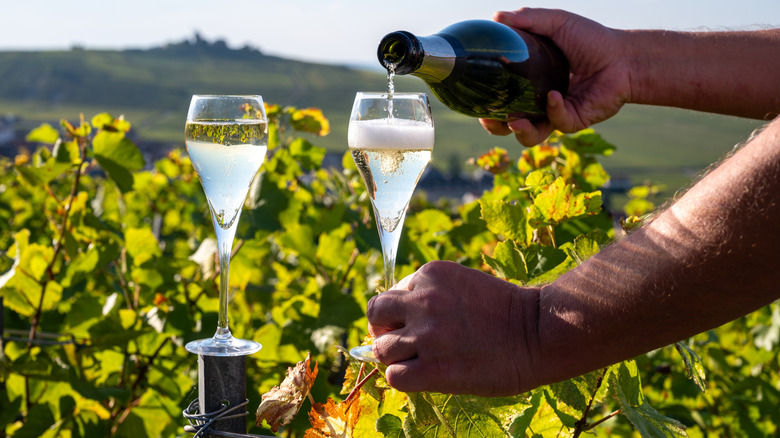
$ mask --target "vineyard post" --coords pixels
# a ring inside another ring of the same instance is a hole
[[[236,406],[246,401],[246,356],[214,356],[198,355],[198,389],[200,413],[204,414],[217,411],[225,405]],[[223,431],[243,434],[247,433],[246,414],[246,407],[241,407],[239,412],[233,412],[232,418],[219,420],[214,423],[211,429],[217,431]]]

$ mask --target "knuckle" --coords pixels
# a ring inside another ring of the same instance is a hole
[[[370,322],[376,320],[376,317],[382,312],[377,308],[381,306],[378,303],[379,296],[375,296],[370,299],[367,304],[366,313],[367,318]]]
[[[458,265],[452,262],[441,260],[435,260],[437,261],[432,261],[425,264],[417,271],[426,277],[436,280],[447,276],[453,265]]]
[[[383,363],[386,361],[387,355],[388,350],[385,341],[385,337],[379,337],[374,339],[372,346],[372,351],[376,359]]]

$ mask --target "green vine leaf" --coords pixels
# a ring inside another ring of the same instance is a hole
[[[376,421],[376,431],[382,434],[386,438],[405,438],[406,436],[403,427],[402,420],[397,416],[390,414],[384,414]]]
[[[46,435],[47,430],[55,424],[56,420],[52,412],[46,404],[39,404],[34,406],[33,406],[27,414],[36,418],[36,421],[31,421],[27,422],[18,430],[13,435],[14,437],[27,438],[38,438]]]
[[[686,343],[681,341],[674,344],[675,348],[681,356],[688,376],[699,387],[701,391],[705,391],[707,388],[706,378],[703,364],[701,359]]]
[[[52,144],[56,143],[59,138],[59,131],[47,123],[45,123],[34,129],[25,137],[25,141],[30,142],[35,142],[48,144]]]
[[[548,402],[548,392],[545,386],[534,391],[533,401],[538,397],[539,401],[539,406],[535,410],[529,420],[530,422],[525,430],[520,433],[515,433],[513,437],[521,437],[530,436],[534,438],[541,437],[556,437],[561,436],[570,431],[561,422],[561,420],[554,409]]]
[[[519,249],[514,241],[510,241],[499,242],[496,246],[493,253],[493,257],[483,254],[483,261],[494,270],[499,277],[508,280],[517,280],[525,283],[529,281],[528,269],[523,252]]]
[[[636,363],[632,360],[621,363],[612,377],[612,383],[615,387],[622,414],[626,416],[643,437],[670,437],[687,436],[685,426],[678,421],[664,416],[657,411],[646,401],[642,391],[642,386]]]
[[[552,172],[543,170],[536,170],[529,173],[526,178],[525,181],[526,186],[528,187],[536,194],[540,193],[555,181],[555,176]]]
[[[642,198],[637,198],[633,199],[630,199],[625,205],[623,209],[627,216],[635,216],[639,217],[652,211],[655,206],[652,202],[646,199]]]
[[[89,328],[89,332],[91,339],[91,345],[98,348],[115,347],[120,347],[126,345],[129,341],[134,340],[151,331],[151,329],[133,330],[124,330],[118,316],[109,316],[104,318]]]
[[[290,152],[292,157],[299,162],[304,171],[308,172],[318,169],[326,153],[326,149],[314,145],[310,142],[302,138],[297,138],[289,144]]]
[[[161,255],[159,244],[151,229],[147,227],[141,228],[131,228],[125,231],[125,246],[129,255],[131,256],[135,266],[141,266],[148,261]]]
[[[576,237],[574,242],[568,242],[560,247],[567,255],[571,259],[578,265],[585,261],[600,251],[601,247],[609,243],[609,237],[604,231],[596,229],[586,234]]]
[[[528,436],[527,432],[540,408],[543,396],[543,391],[538,389],[531,392],[530,397],[527,399],[528,405],[518,416],[516,416],[510,425],[509,430],[509,434],[513,437],[523,437]]]
[[[603,186],[605,184],[610,180],[610,176],[599,162],[592,158],[586,160],[582,169],[577,177],[577,180],[584,182],[583,187],[596,189]]]
[[[320,318],[319,324],[324,327],[329,326],[341,327],[345,329],[349,328],[354,322],[364,316],[364,312],[361,306],[357,302],[352,294],[345,293],[338,289],[337,285],[333,284],[328,284],[323,287],[321,292],[320,311],[319,310]]]
[[[43,185],[48,183],[64,174],[73,167],[74,163],[71,159],[71,155],[66,151],[67,147],[59,148],[55,147],[55,151],[64,153],[59,153],[55,155],[51,154],[46,147],[41,147],[34,153],[32,162],[24,165],[15,165],[14,168],[20,176],[24,182],[33,187]]]
[[[585,410],[591,397],[597,388],[595,385],[596,378],[590,378],[590,375],[585,375],[549,385],[549,389],[556,400],[569,406],[579,417]]]
[[[526,215],[523,207],[516,203],[511,203],[501,200],[484,201],[480,200],[481,212],[481,217],[486,223],[488,229],[497,235],[502,236],[506,238],[525,243],[528,239],[528,235],[526,225]]]
[[[561,425],[566,428],[572,429],[574,428],[579,417],[583,412],[566,404],[563,401],[556,398],[557,394],[552,393],[550,387],[546,387],[543,391],[546,403],[558,419]],[[573,399],[569,398],[570,402]]]
[[[609,156],[615,151],[616,147],[605,140],[601,135],[597,133],[592,128],[588,128],[573,134],[560,137],[561,143],[567,148],[581,154],[588,154]]]
[[[213,335],[218,306],[214,252],[207,244],[214,232],[201,186],[184,150],[176,150],[147,168],[138,149],[124,136],[131,124],[104,112],[87,123],[37,128],[27,138],[36,145],[0,162],[0,270],[0,286],[6,318],[0,366],[5,365],[4,392],[0,392],[0,430],[15,436],[180,436],[182,408],[194,398],[193,358],[181,344]],[[422,393],[405,394],[389,387],[382,374],[386,367],[348,363],[346,375],[336,345],[358,345],[366,338],[365,308],[382,273],[382,260],[368,196],[349,152],[343,155],[344,171],[322,168],[324,153],[311,134],[296,130],[321,131],[314,118],[292,120],[296,107],[267,106],[269,143],[272,149],[241,219],[231,267],[230,324],[236,336],[259,341],[265,348],[247,362],[248,395],[252,403],[280,380],[288,366],[301,360],[300,351],[313,350],[328,375],[311,388],[315,403],[347,395],[361,380],[359,436],[405,437],[535,437],[580,434],[666,436],[682,435],[681,426],[649,406],[662,399],[668,411],[703,435],[728,436],[737,431],[753,436],[771,436],[780,422],[777,355],[780,302],[677,346],[654,351],[639,367],[632,362],[609,366],[596,389],[597,372],[530,391],[522,396],[497,399]],[[611,148],[590,131],[570,136],[556,132],[541,146],[522,150],[516,167],[508,151],[492,150],[478,163],[495,172],[493,186],[472,203],[415,197],[409,209],[397,261],[397,277],[405,276],[431,260],[452,260],[524,285],[549,283],[597,253],[613,237],[613,224],[606,215],[595,215],[599,187],[608,176],[595,155],[609,155]],[[680,359],[695,382],[703,388],[705,367],[710,381],[730,383],[707,393],[708,403],[702,405],[699,393],[674,367],[662,366]],[[311,427],[304,413],[286,426],[285,435],[300,438]],[[647,185],[631,191],[628,196],[653,202],[660,186]],[[39,310],[38,339],[48,343],[27,345],[26,337]],[[600,423],[621,413],[629,420]],[[95,163],[103,166],[106,176],[90,171]],[[249,433],[268,433],[261,426]]]
[[[100,130],[95,136],[92,143],[95,158],[111,179],[116,183],[118,188],[124,193],[131,191],[133,187],[133,176],[131,172],[140,170],[145,166],[145,161],[140,151],[134,143],[125,137],[124,133],[120,132],[112,132],[104,130]]]
[[[409,397],[413,412],[405,421],[404,426],[407,436],[432,437],[455,437],[460,438],[500,436],[507,436],[511,425],[530,405],[522,396],[485,398],[467,395],[456,395],[429,393],[419,393]]]

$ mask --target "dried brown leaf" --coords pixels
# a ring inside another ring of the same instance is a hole
[[[264,419],[275,434],[281,426],[289,424],[298,412],[304,400],[308,396],[318,372],[316,361],[310,371],[310,353],[308,353],[306,359],[295,366],[288,368],[286,377],[280,385],[274,387],[262,396],[261,403],[257,408],[256,417],[256,426],[261,426]]]

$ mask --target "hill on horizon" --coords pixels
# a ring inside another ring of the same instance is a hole
[[[140,141],[164,147],[183,146],[183,124],[192,94],[261,94],[267,103],[321,108],[332,124],[329,136],[312,139],[314,143],[336,153],[345,152],[348,117],[356,91],[380,91],[386,88],[386,76],[380,72],[335,65],[316,64],[267,55],[254,48],[231,49],[222,41],[208,42],[197,36],[193,39],[148,49],[109,50],[29,51],[0,52],[0,114],[12,114],[20,118],[17,129],[27,131],[43,122],[56,123],[62,118],[76,121],[81,113],[88,118],[100,112],[125,115],[133,124],[134,134]],[[691,177],[721,157],[737,143],[744,140],[761,122],[667,108],[628,106],[613,118],[593,127],[617,148],[617,152],[602,162],[613,175],[630,177],[636,184],[648,179],[668,184],[671,192],[687,184]],[[436,128],[434,163],[438,168],[449,169],[497,145],[508,150],[516,158],[523,148],[511,137],[488,136],[476,120],[453,112],[433,98],[423,81],[415,77],[395,76],[396,91],[429,92]]]
[[[57,118],[78,116],[78,112],[104,111],[125,113],[144,139],[181,144],[184,120],[191,96],[195,94],[261,94],[266,102],[303,107],[321,107],[327,114],[343,112],[344,97],[364,88],[377,88],[383,84],[381,74],[362,72],[344,67],[313,64],[269,56],[254,48],[230,49],[221,41],[209,42],[196,37],[194,41],[185,41],[151,49],[132,49],[117,51],[75,49],[68,51],[0,52],[0,110],[20,115],[26,120],[46,120],[59,110]]]

